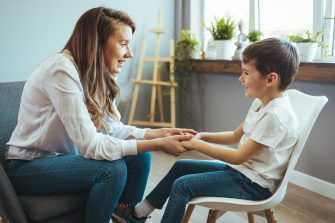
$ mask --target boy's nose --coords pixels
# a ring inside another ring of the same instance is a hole
[[[243,73],[242,73],[239,78],[239,80],[241,83],[244,79]]]

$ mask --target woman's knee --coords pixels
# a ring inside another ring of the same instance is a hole
[[[147,168],[150,169],[151,163],[151,154],[150,152],[146,152],[144,153],[138,154],[139,158],[139,162]]]
[[[149,152],[144,152],[146,153],[141,153],[134,156],[130,156],[125,158],[124,159],[127,165],[131,172],[136,172],[141,171],[139,172],[148,174],[150,170],[151,164],[151,153]]]
[[[105,163],[99,168],[99,176],[98,180],[101,181],[105,181],[110,182],[114,185],[118,185],[123,189],[126,182],[127,176],[127,166],[125,162],[122,159],[111,161],[100,161]]]

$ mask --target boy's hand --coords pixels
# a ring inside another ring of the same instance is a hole
[[[201,132],[199,132],[192,138],[194,139],[198,139],[199,141],[202,137]]]
[[[204,141],[197,139],[194,138],[194,136],[191,140],[187,141],[182,141],[181,144],[185,149],[190,150],[197,150],[198,147],[202,145],[200,144]]]
[[[144,137],[145,139],[149,139],[162,138],[175,135],[189,135],[193,136],[197,134],[197,132],[192,129],[171,128],[170,128],[161,128],[157,129],[149,129],[146,133]]]

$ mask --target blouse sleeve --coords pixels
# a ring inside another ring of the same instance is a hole
[[[117,138],[126,139],[144,139],[144,136],[148,129],[149,128],[143,128],[145,129],[135,127],[135,126],[124,125],[120,120],[120,116],[117,118],[115,118],[109,117],[108,116],[104,118],[109,127],[109,135],[110,135]],[[118,113],[116,107],[114,107],[116,112]]]
[[[107,134],[99,133],[94,125],[84,102],[84,97],[78,73],[75,69],[69,69],[65,64],[56,64],[50,68],[50,69],[44,80],[44,88],[45,93],[48,97],[62,122],[70,138],[77,146],[81,154],[90,159],[103,160],[114,160],[126,155],[133,155],[137,153],[136,140],[124,140],[113,137]]]

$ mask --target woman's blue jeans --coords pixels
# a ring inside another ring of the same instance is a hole
[[[87,159],[79,155],[66,155],[55,157],[41,158],[31,161],[15,160],[9,161],[8,170],[8,175],[17,193],[23,195],[51,195],[86,192],[88,195],[85,220],[86,223],[108,223],[114,210],[118,203],[124,203],[134,205],[142,200],[147,181],[151,163],[151,153],[143,153],[132,156],[127,156],[122,159],[112,161],[96,160]]]
[[[146,199],[154,208],[161,209],[168,198],[170,197],[161,222],[168,223],[172,223],[181,222],[187,203],[193,198],[201,196],[211,196],[237,198],[252,200],[260,200],[265,199],[271,196],[270,191],[253,182],[238,171],[228,166],[222,162],[218,162],[194,160],[178,160],[167,174],[146,198]]]

